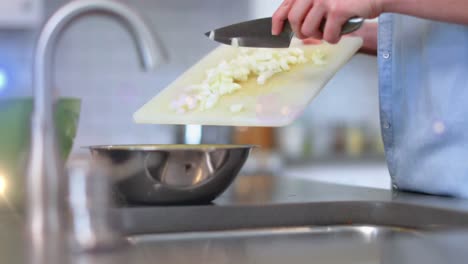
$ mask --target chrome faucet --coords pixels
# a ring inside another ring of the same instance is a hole
[[[151,69],[164,59],[165,55],[161,46],[155,41],[151,32],[139,15],[127,7],[115,1],[109,0],[74,0],[65,5],[53,14],[43,27],[38,40],[35,52],[33,70],[34,94],[34,104],[31,127],[31,140],[30,153],[26,183],[27,198],[26,203],[27,230],[29,235],[30,261],[34,263],[66,263],[57,256],[66,250],[66,244],[67,204],[66,199],[67,179],[63,165],[60,159],[55,134],[55,126],[53,116],[53,105],[54,101],[52,87],[53,74],[51,69],[57,42],[61,35],[70,24],[85,15],[97,13],[113,17],[124,24],[130,31],[137,45],[143,67],[147,69]]]

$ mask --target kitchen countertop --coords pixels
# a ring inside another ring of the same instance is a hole
[[[391,189],[391,181],[386,162],[378,160],[370,160],[372,161],[349,162],[333,162],[329,163],[323,162],[315,164],[302,164],[284,167],[284,176],[297,178],[301,179],[346,185],[354,186],[375,188],[388,190]]]
[[[321,204],[340,203],[335,210],[343,210],[349,207],[353,207],[351,203],[392,204],[404,204],[416,206],[424,206],[459,212],[468,213],[468,200],[394,191],[381,189],[351,186],[297,179],[286,177],[275,177],[267,175],[255,175],[251,176],[239,176],[230,188],[210,205],[148,207],[143,205],[118,209],[119,218],[124,219],[122,228],[133,234],[146,233],[162,233],[167,232],[221,230],[233,226],[240,228],[248,228],[260,226],[295,226],[304,224],[311,219],[302,212],[307,212],[310,205]],[[152,219],[162,219],[166,220],[156,222]],[[223,218],[225,221],[218,221],[217,218]],[[323,221],[330,221],[333,219],[323,219]],[[268,219],[268,225],[264,222]]]
[[[120,218],[124,229],[129,233],[135,234],[159,231],[161,232],[198,231],[213,228],[223,228],[223,226],[215,223],[234,221],[243,221],[252,227],[256,226],[256,218],[243,218],[242,215],[248,211],[255,212],[260,217],[265,214],[272,218],[271,225],[273,226],[279,223],[287,223],[289,219],[298,218],[297,212],[307,209],[308,205],[316,204],[326,208],[329,204],[335,206],[333,210],[346,210],[348,203],[372,202],[374,204],[402,204],[441,208],[447,214],[447,218],[451,218],[451,212],[461,212],[468,217],[468,200],[395,192],[387,190],[348,186],[262,175],[254,176],[239,176],[232,187],[210,205],[152,207],[144,206],[136,206],[119,208],[114,211],[115,218]],[[4,208],[0,209],[0,249],[1,263],[23,263],[24,257],[22,231],[22,217],[11,209]],[[84,257],[92,259],[100,259],[95,263],[154,263],[155,259],[140,254],[138,250],[121,250],[97,256],[92,255]],[[460,237],[463,232],[443,235],[443,246],[452,243],[458,244],[465,241],[468,235]],[[452,254],[456,260],[462,257],[466,258],[464,251],[458,251]],[[148,224],[151,219],[151,228],[146,228],[142,225]],[[77,255],[73,258],[78,261],[84,255]],[[211,219],[211,224],[202,222]],[[290,222],[291,227],[299,223]],[[182,258],[176,263],[183,263]],[[305,217],[305,213],[298,216]]]
[[[184,210],[188,208],[196,208],[245,207],[253,206],[257,207],[324,202],[349,201],[399,202],[418,205],[423,205],[441,208],[448,208],[468,212],[468,200],[448,197],[427,195],[418,193],[402,192],[373,188],[361,187],[323,182],[286,177],[272,176],[268,174],[261,174],[257,175],[239,175],[230,188],[222,195],[211,204],[206,205],[155,207],[161,210]],[[143,205],[137,206],[134,205],[129,208],[121,210],[145,210],[150,208]]]

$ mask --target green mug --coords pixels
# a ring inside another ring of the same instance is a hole
[[[31,116],[33,109],[33,98],[13,98],[0,100],[0,200],[4,200],[3,203],[15,203],[22,200],[24,188],[24,175],[26,171],[28,157],[29,155]],[[78,125],[81,106],[81,100],[76,98],[59,98],[56,102],[54,113],[57,141],[62,159],[64,162],[68,157],[72,148]]]

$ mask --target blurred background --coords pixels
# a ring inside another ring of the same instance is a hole
[[[144,73],[140,71],[134,48],[129,35],[120,26],[105,18],[99,17],[79,21],[64,35],[59,44],[55,61],[55,88],[60,96],[82,97],[82,109],[78,131],[71,158],[78,157],[87,151],[82,146],[98,144],[175,143],[229,143],[256,144],[260,146],[244,168],[244,174],[260,171],[294,177],[362,186],[390,189],[390,182],[384,158],[379,125],[377,65],[375,57],[360,54],[355,56],[334,78],[311,104],[301,119],[290,126],[281,128],[216,127],[137,125],[132,122],[132,113],[217,45],[202,34],[211,29],[248,19],[270,16],[279,4],[281,0],[121,0],[144,15],[166,48],[170,60],[153,73]],[[31,70],[34,44],[40,27],[47,17],[68,0],[2,0],[0,4],[0,98],[31,96],[32,90]]]

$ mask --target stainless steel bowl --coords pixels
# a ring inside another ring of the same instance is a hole
[[[247,145],[111,145],[107,146],[90,146],[93,163],[99,171],[103,171],[111,177],[118,192],[128,203],[147,204],[188,204],[209,203],[226,190],[238,173],[248,157],[253,146]]]

